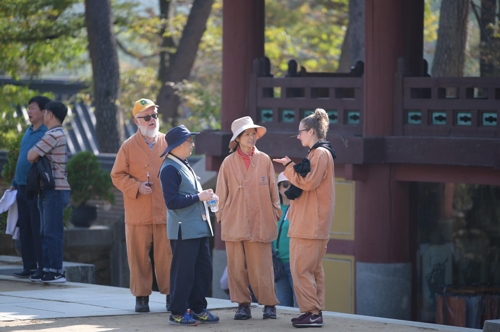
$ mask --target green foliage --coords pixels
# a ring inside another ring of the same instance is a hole
[[[73,208],[70,206],[66,206],[63,211],[63,224],[64,228],[69,228],[71,227],[71,223]]]
[[[23,116],[19,116],[16,107],[26,107],[29,100],[33,97],[41,94],[36,91],[32,90],[25,86],[20,86],[9,84],[0,85],[0,149],[7,149],[11,142],[18,134],[26,129],[29,124],[27,113],[22,112]],[[53,99],[53,94],[49,93],[43,93],[49,98]]]
[[[83,32],[84,23],[82,10],[78,11],[76,7],[81,4],[81,0],[3,0],[0,9],[0,60],[0,73],[8,75],[15,79],[36,77],[44,71],[52,71],[80,66],[82,62],[80,55],[86,51],[86,43]],[[0,86],[0,148],[5,148],[10,140],[28,124],[28,117],[18,117],[15,107],[25,106],[30,98],[40,94],[24,86],[6,84]],[[54,97],[50,94],[46,94],[50,98]]]
[[[3,180],[7,183],[11,183],[14,177],[18,158],[19,157],[20,147],[21,142],[24,133],[18,133],[14,138],[9,141],[7,148],[7,163],[3,167],[1,174]]]
[[[120,87],[121,89],[120,106],[124,112],[125,117],[129,118],[133,118],[132,110],[135,101],[141,98],[146,98],[155,100],[157,92],[161,86],[157,78],[157,73],[153,67],[143,67],[141,68],[124,70],[120,75]]]
[[[200,131],[208,128],[215,129],[220,129],[220,93],[211,93],[210,86],[205,86],[201,83],[195,81],[191,82],[185,81],[183,83],[178,85],[178,90],[181,97],[187,110],[185,110],[185,119],[181,122],[192,131]]]
[[[93,153],[86,151],[82,151],[74,155],[69,161],[67,165],[68,182],[69,182],[71,189],[70,199],[73,206],[77,207],[86,204],[88,200],[93,199],[103,200],[113,204],[115,199],[112,189],[113,188],[109,173],[103,170],[96,157]]]
[[[436,0],[426,0],[424,4],[424,43],[435,43],[437,39],[437,34],[439,22],[439,17],[440,1]],[[431,51],[434,53],[434,50]]]
[[[22,75],[26,75],[30,77],[37,76],[43,69],[54,70],[82,65],[81,55],[86,51],[85,35],[83,31],[84,25],[83,11],[78,9],[79,3],[81,8],[82,0],[40,0],[36,1],[24,0],[2,0],[2,6],[0,6],[0,59],[0,71],[5,73],[17,79]]]
[[[288,60],[294,59],[309,72],[317,71],[332,72],[337,69],[341,53],[341,49],[348,23],[348,0],[327,0],[301,1],[275,0],[266,2],[266,20],[265,43],[266,55],[270,60],[273,67],[272,71],[275,76],[282,76],[286,73]]]
[[[160,88],[160,82],[158,81],[159,53],[162,48],[160,34],[162,27],[166,27],[162,36],[171,37],[175,44],[180,38],[189,14],[189,1],[177,1],[176,5],[171,3],[173,15],[169,19],[158,16],[158,8],[143,7],[139,11],[137,4],[132,1],[114,4],[113,9],[115,23],[119,22],[119,26],[115,25],[115,33],[119,43],[122,55],[121,90],[120,104],[127,117],[131,117],[131,110],[134,102],[141,97],[155,99]],[[207,29],[199,46],[197,58],[192,70],[191,78],[177,85],[178,93],[181,98],[184,112],[181,122],[192,130],[215,129],[220,128],[220,109],[222,53],[222,0],[216,0],[212,8],[212,13],[207,23]],[[175,52],[175,45],[167,47],[163,46],[163,50],[170,52]],[[162,131],[166,131],[171,128],[162,126]]]
[[[4,214],[0,214],[0,233],[5,233],[6,229],[7,221],[7,213],[2,213]]]
[[[23,136],[20,132],[17,136],[13,133],[13,138],[7,142],[7,163],[3,166],[2,170],[1,175],[3,179],[6,184],[10,184],[14,178],[15,170],[19,153],[20,144]],[[0,216],[0,233],[4,233],[6,229],[7,219],[7,213],[2,213]],[[1,192],[0,195],[4,195]]]

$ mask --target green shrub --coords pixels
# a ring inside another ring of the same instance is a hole
[[[7,163],[3,166],[1,174],[3,181],[9,186],[13,179],[15,172],[16,165],[19,154],[20,144],[24,133],[20,133],[12,137],[7,143]],[[6,229],[7,217],[7,212],[3,212],[5,213],[0,214],[0,233],[4,233]],[[0,196],[3,195],[3,191]]]
[[[113,187],[109,173],[103,170],[95,155],[92,153],[85,150],[74,155],[69,161],[67,167],[68,181],[71,188],[70,201],[73,206],[78,207],[76,206],[86,205],[87,201],[93,199],[102,200],[114,204],[115,199],[114,194],[112,189]]]

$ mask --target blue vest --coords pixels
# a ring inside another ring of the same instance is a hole
[[[178,240],[179,227],[181,229],[182,239],[192,239],[213,236],[212,232],[207,220],[203,220],[206,213],[205,204],[200,201],[196,202],[196,203],[181,209],[167,209],[167,235],[169,239]],[[181,176],[181,181],[178,193],[180,195],[197,194],[200,192],[197,188],[197,180],[194,176],[194,174],[187,166],[173,160],[167,156],[161,166],[160,173],[168,164],[176,168]]]

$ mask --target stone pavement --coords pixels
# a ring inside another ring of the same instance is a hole
[[[298,310],[294,308],[278,307],[278,320],[262,320],[262,306],[252,306],[253,319],[245,321],[236,321],[232,319],[236,305],[227,300],[208,298],[208,308],[221,317],[220,323],[211,325],[200,325],[196,327],[182,327],[168,325],[168,315],[165,308],[165,296],[155,292],[150,296],[150,313],[134,313],[135,300],[128,289],[122,288],[89,284],[68,282],[64,284],[48,284],[34,283],[25,279],[18,279],[8,276],[0,276],[0,331],[5,332],[33,331],[54,332],[90,331],[88,332],[107,331],[173,331],[177,330],[192,331],[208,330],[214,332],[221,331],[285,331],[294,330],[290,322],[291,318],[297,316]],[[331,312],[324,312],[324,331],[389,331],[394,332],[439,331],[476,332],[480,330],[421,323]]]

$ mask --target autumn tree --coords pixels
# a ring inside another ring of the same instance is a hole
[[[338,72],[349,72],[350,68],[359,60],[364,62],[365,40],[365,0],[349,0],[349,21],[342,46],[342,53],[339,62]]]
[[[294,59],[308,71],[317,71],[334,72],[338,68],[342,45],[348,24],[348,14],[349,0],[314,0],[306,1],[275,0],[266,2],[266,11],[265,50],[266,56],[270,59],[275,75],[282,76],[286,73],[288,60]]]
[[[15,80],[37,78],[45,72],[50,72],[78,67],[82,64],[81,56],[85,51],[85,45],[80,44],[84,23],[82,15],[74,10],[80,0],[42,0],[38,1],[16,0],[3,0],[0,9],[0,73]],[[28,125],[27,118],[17,115],[16,107],[27,103],[29,99],[40,92],[31,90],[28,86],[7,83],[0,85],[0,148],[6,147],[11,139],[16,136],[20,128]],[[52,93],[47,96],[53,98]]]
[[[159,79],[161,86],[157,99],[159,110],[164,116],[163,120],[169,122],[172,126],[176,126],[178,122],[178,109],[180,101],[176,88],[176,84],[188,79],[195,60],[201,39],[206,29],[206,23],[210,14],[214,0],[194,0],[189,15],[181,37],[177,45],[171,36],[166,33],[166,25],[164,25],[160,31],[162,41],[161,45],[159,71]],[[169,0],[160,0],[160,14],[162,18],[168,17],[170,2]]]
[[[442,0],[440,10],[440,14],[437,43],[436,44],[435,55],[432,67],[432,76],[437,77],[459,77],[463,76],[466,55],[467,35],[469,23],[470,0]]]
[[[120,86],[120,76],[116,40],[114,34],[110,0],[85,0],[85,19],[88,37],[88,47],[90,58],[92,63],[93,79],[93,91],[96,120],[96,134],[100,152],[116,153],[124,140],[123,117],[118,105]]]
[[[480,7],[473,2],[470,2],[475,16],[479,24],[480,32],[480,77],[495,77],[499,75],[500,67],[500,38],[497,34],[500,26],[496,24],[497,20],[497,0],[480,0]]]

